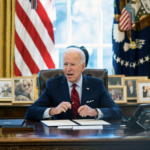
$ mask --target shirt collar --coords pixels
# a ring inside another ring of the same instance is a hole
[[[83,78],[81,73],[81,76],[79,80],[76,84],[77,86],[82,87],[82,80]],[[69,81],[67,81],[69,86],[70,87],[71,87],[73,83]]]

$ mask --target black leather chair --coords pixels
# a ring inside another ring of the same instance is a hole
[[[63,69],[49,69],[47,70],[43,70],[39,71],[38,76],[38,87],[39,91],[38,96],[40,96],[43,92],[46,87],[46,81],[51,78],[62,75],[64,75]],[[87,76],[91,76],[102,79],[104,81],[104,85],[105,85],[107,92],[108,90],[108,73],[107,69],[90,69],[86,68],[83,72],[83,74]]]

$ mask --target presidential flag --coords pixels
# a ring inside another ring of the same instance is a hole
[[[14,71],[16,76],[32,76],[32,74],[37,73],[42,69],[46,69],[55,68],[54,59],[54,38],[53,27],[52,23],[53,9],[52,0],[16,0],[16,4],[15,23],[15,54]],[[33,9],[31,8],[36,8],[37,6],[37,9]]]
[[[114,7],[114,13],[113,34],[113,65],[115,74],[123,74],[127,76],[149,76],[150,79],[150,4],[149,0],[115,0]]]

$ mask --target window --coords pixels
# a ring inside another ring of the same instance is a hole
[[[55,40],[55,50],[57,58],[55,61],[56,67],[57,68],[62,68],[63,66],[62,59],[62,55],[65,48],[70,45],[85,46],[88,51],[90,56],[89,61],[87,68],[105,68],[108,70],[108,74],[111,75],[112,73],[112,35],[113,13],[114,15],[113,6],[113,0],[105,1],[107,0],[55,0],[56,18],[53,23]]]

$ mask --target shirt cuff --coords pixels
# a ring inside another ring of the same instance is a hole
[[[104,115],[100,109],[96,108],[97,112],[98,112],[98,116],[96,117],[95,118],[95,119],[99,119],[104,118]]]
[[[51,108],[47,108],[44,112],[43,117],[43,119],[47,119],[50,118],[51,119],[53,117],[49,115],[49,110],[50,112]]]

